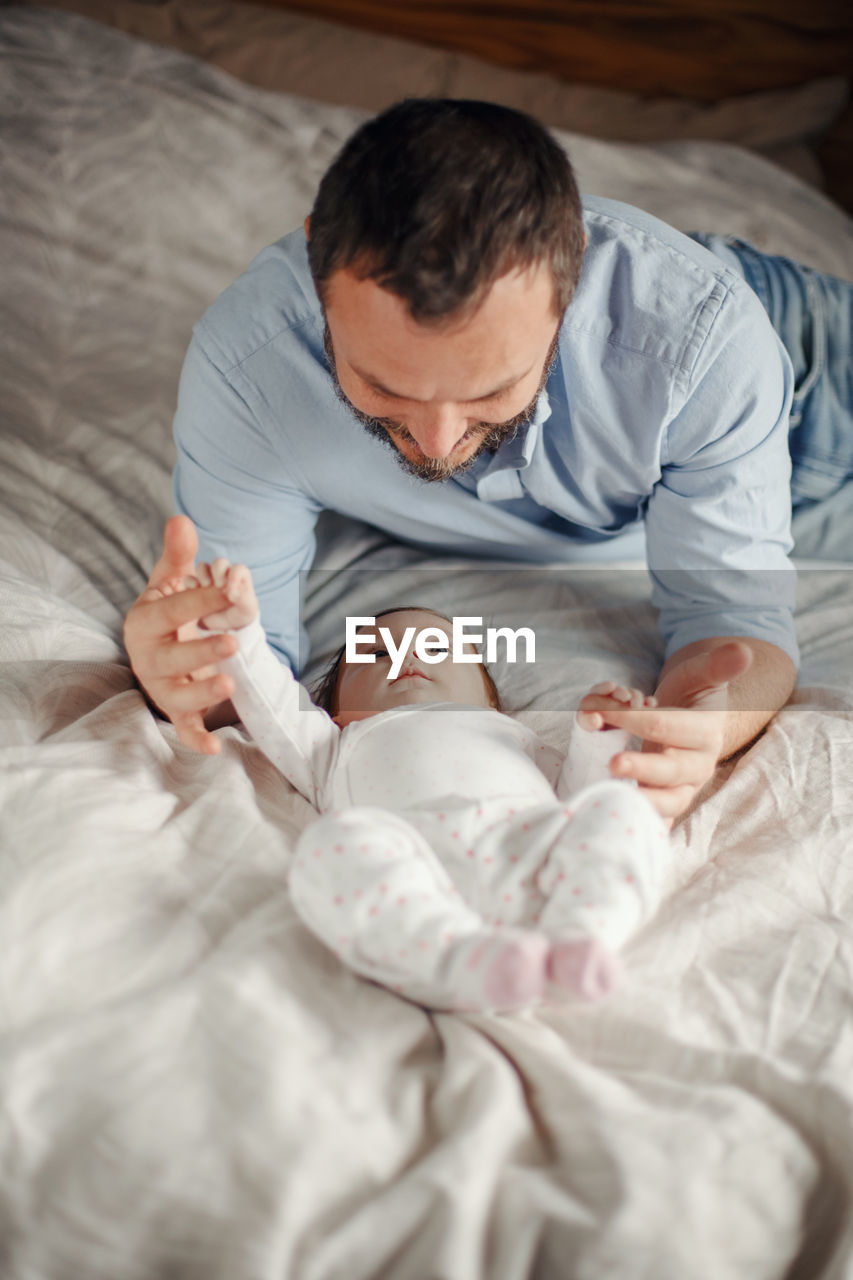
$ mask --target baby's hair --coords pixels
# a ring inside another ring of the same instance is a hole
[[[310,690],[312,701],[333,716],[337,713],[337,688],[341,664],[345,655],[346,645],[342,645],[330,662],[328,666]],[[481,669],[490,705],[496,710],[503,711],[499,692],[491,675],[484,662]],[[428,606],[412,605],[404,605],[383,610],[375,616],[377,621],[394,613],[406,611],[418,611],[432,613],[452,624],[452,619]]]

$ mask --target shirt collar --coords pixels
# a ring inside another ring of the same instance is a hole
[[[538,442],[541,426],[551,416],[551,408],[547,391],[543,389],[539,396],[533,413],[528,423],[521,427],[513,439],[501,445],[481,475],[485,476],[508,470],[522,470],[529,466]]]

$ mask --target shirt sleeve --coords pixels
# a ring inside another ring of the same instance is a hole
[[[240,648],[232,657],[221,663],[221,670],[233,678],[235,685],[232,701],[244,725],[266,756],[303,796],[318,808],[335,757],[340,731],[326,711],[310,702],[307,692],[267,645],[261,623],[257,621],[234,633]]]
[[[663,447],[661,476],[649,499],[646,512],[647,559],[653,583],[652,602],[659,609],[667,656],[694,641],[722,635],[757,637],[779,646],[797,665],[799,658],[793,623],[797,575],[787,556],[792,549],[788,420],[793,390],[793,371],[789,359],[757,297],[740,281],[730,285],[716,310],[705,309],[693,336],[692,360],[674,385],[673,404]]]
[[[248,380],[236,369],[223,373],[205,349],[202,326],[198,326],[184,361],[174,425],[177,460],[173,477],[174,510],[191,518],[199,533],[199,559],[209,561],[223,555],[234,563],[246,563],[251,569],[263,621],[270,644],[298,672],[308,653],[307,635],[300,626],[303,573],[310,568],[315,550],[314,528],[321,507],[308,492],[287,452],[283,425],[274,423]]]

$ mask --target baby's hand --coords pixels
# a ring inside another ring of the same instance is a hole
[[[586,730],[595,731],[614,726],[608,724],[607,715],[607,703],[634,708],[653,707],[657,705],[657,698],[643,694],[640,690],[619,685],[612,681],[606,681],[594,686],[581,701],[576,719],[579,725]]]
[[[203,618],[199,624],[202,629],[214,631],[225,631],[242,629],[258,617],[259,609],[249,569],[243,565],[231,565],[227,559],[220,557],[210,565],[203,563],[196,565],[195,573],[199,586],[218,586],[230,603],[227,607]]]
[[[160,581],[156,587],[148,588],[146,594],[146,600],[151,601],[171,596],[180,593],[198,585],[195,579],[191,579],[180,577],[172,577]]]

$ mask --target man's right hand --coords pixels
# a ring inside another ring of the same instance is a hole
[[[133,672],[150,699],[174,725],[183,744],[205,754],[217,754],[221,748],[218,739],[204,727],[205,715],[231,697],[233,680],[218,673],[218,664],[237,650],[237,641],[229,635],[213,635],[198,628],[199,619],[215,612],[227,602],[221,589],[211,585],[163,595],[161,584],[192,577],[199,541],[193,524],[185,515],[169,518],[165,526],[163,555],[154,567],[145,590],[130,609],[124,623],[124,640]]]

